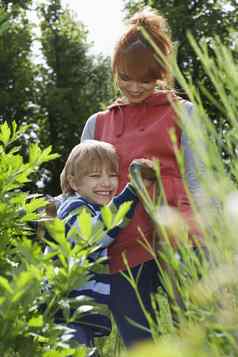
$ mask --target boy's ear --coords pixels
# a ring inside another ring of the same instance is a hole
[[[78,184],[76,183],[75,176],[71,175],[68,175],[67,178],[68,183],[70,187],[72,190],[77,192],[78,190]]]

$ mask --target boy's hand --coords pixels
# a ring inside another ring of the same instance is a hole
[[[153,202],[156,193],[156,197],[158,193],[157,190],[158,189],[156,172],[155,172],[152,160],[146,159],[136,159],[131,162],[129,169],[129,175],[130,183],[148,214],[151,216],[154,214],[154,209]]]
[[[151,160],[147,159],[136,159],[131,162],[131,163],[129,167],[129,176],[137,182],[138,180],[138,176],[140,176],[144,183],[145,187],[150,187],[153,182],[156,182],[156,175],[153,167],[153,163]]]
[[[57,217],[57,211],[56,207],[53,202],[49,202],[49,203],[46,207],[46,212],[47,216],[54,218]]]

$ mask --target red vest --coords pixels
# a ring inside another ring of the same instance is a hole
[[[132,160],[136,158],[158,158],[160,162],[160,171],[165,193],[167,198],[168,204],[174,207],[178,207],[180,211],[191,211],[179,170],[170,136],[170,129],[174,129],[176,134],[178,146],[180,145],[181,137],[181,131],[177,122],[176,115],[168,99],[168,93],[163,92],[153,94],[142,103],[136,104],[122,104],[114,103],[108,110],[97,115],[95,139],[105,141],[111,143],[115,146],[120,158],[120,170],[119,191],[121,191],[128,180],[128,167]],[[145,249],[140,242],[144,239],[138,229],[139,226],[142,231],[144,236],[152,245],[153,237],[153,226],[148,216],[141,205],[139,205],[132,220],[126,228],[120,233],[115,242],[109,248],[109,264],[111,273],[125,270],[122,255],[125,255],[130,267],[135,266],[149,260],[153,259],[152,255]]]

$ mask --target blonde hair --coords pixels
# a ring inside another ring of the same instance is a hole
[[[118,156],[115,149],[113,145],[102,141],[92,140],[87,140],[75,146],[70,153],[63,169],[60,176],[60,180],[61,188],[63,193],[73,193],[74,191],[70,183],[70,177],[82,178],[90,172],[99,168],[105,166],[113,172],[118,173],[119,171],[119,161]]]
[[[161,58],[159,62],[155,57],[155,51],[144,37],[140,29],[142,27],[144,28],[160,51],[164,58],[168,58],[172,51],[172,42],[170,36],[170,32],[165,18],[160,15],[148,7],[143,10],[135,13],[130,20],[128,28],[119,40],[114,50],[112,61],[112,70],[115,80],[117,80],[118,72],[126,74],[131,78],[138,81],[148,81],[159,80],[168,84],[171,80],[171,74],[169,69]]]

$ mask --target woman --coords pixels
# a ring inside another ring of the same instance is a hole
[[[164,189],[169,205],[177,208],[186,218],[191,216],[191,208],[186,194],[170,136],[170,130],[174,129],[179,147],[183,147],[185,155],[186,168],[192,191],[196,189],[197,183],[195,179],[192,155],[185,136],[181,131],[176,114],[170,102],[182,101],[173,91],[157,90],[157,84],[168,84],[171,74],[165,62],[156,60],[154,50],[143,36],[140,30],[141,25],[147,31],[166,59],[171,55],[172,45],[165,19],[151,10],[147,9],[136,14],[131,18],[128,28],[118,41],[112,59],[112,69],[114,77],[123,95],[105,111],[94,114],[86,123],[82,136],[82,142],[86,139],[94,139],[106,141],[115,146],[120,158],[120,174],[119,191],[126,184],[128,177],[128,168],[132,160],[143,157],[149,159],[158,158],[160,162],[160,171]],[[145,237],[148,243],[153,247],[153,226],[143,207],[138,205],[134,218],[127,228],[121,232],[116,241],[109,249],[111,278],[111,300],[110,307],[125,345],[130,346],[138,341],[151,337],[146,319],[133,289],[130,284],[121,273],[126,271],[125,258],[134,277],[138,278],[138,287],[145,309],[153,315],[150,296],[160,285],[157,267],[150,252],[141,243]],[[192,108],[191,103],[183,101],[186,110],[191,114]],[[133,321],[148,329],[142,329],[129,321]]]

